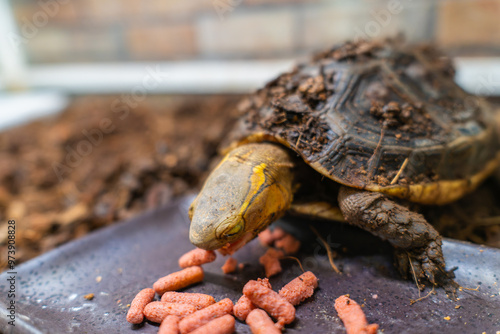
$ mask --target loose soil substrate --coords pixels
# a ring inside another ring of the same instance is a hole
[[[81,237],[90,231],[135,215],[141,212],[169,202],[173,197],[194,191],[210,168],[210,163],[222,138],[237,115],[235,106],[240,97],[236,96],[150,96],[128,112],[112,112],[117,97],[76,97],[71,106],[60,115],[3,132],[0,136],[0,246],[0,271],[5,268],[6,261],[7,219],[16,219],[16,261],[20,263],[73,239]],[[58,179],[53,164],[58,163],[67,167],[66,159],[71,150],[76,150],[87,139],[83,132],[95,133],[108,118],[114,130],[99,141],[99,135],[93,135],[98,144],[92,146],[92,152],[68,169],[61,169],[62,180]]]
[[[60,115],[6,131],[0,134],[0,222],[0,271],[6,267],[7,219],[16,219],[16,260],[18,264],[98,228],[136,215],[141,212],[167,203],[174,197],[196,191],[211,168],[218,146],[238,116],[237,106],[241,96],[150,96],[130,110],[113,112],[118,97],[89,97],[75,98],[71,106]],[[495,195],[500,186],[491,181],[482,188],[480,196],[474,195],[442,209],[426,208],[426,214],[438,227],[445,236],[500,247],[500,226],[487,218],[500,215],[500,205]],[[67,156],[87,139],[84,133],[96,133],[106,119],[114,130],[100,140],[98,134],[93,138],[99,142],[92,146],[92,152],[65,170]],[[61,181],[54,170],[54,163],[59,163]]]

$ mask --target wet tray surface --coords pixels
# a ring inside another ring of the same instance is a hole
[[[1,306],[0,332],[8,333],[156,333],[159,326],[147,322],[139,326],[133,326],[126,322],[127,306],[140,289],[152,286],[156,279],[178,270],[177,260],[184,253],[193,248],[188,239],[189,224],[186,213],[191,198],[184,198],[158,210],[96,232],[25,263],[17,268],[16,303],[16,327],[6,324],[7,272],[0,275]],[[500,273],[500,250],[447,240],[444,244],[444,252],[448,267],[457,266],[457,282],[463,286],[472,288],[480,285],[479,291],[461,291],[457,302],[450,301],[440,288],[437,294],[411,305],[409,300],[419,298],[414,282],[401,280],[392,267],[390,249],[378,240],[345,225],[320,222],[316,225],[334,248],[348,247],[349,251],[336,259],[336,264],[342,268],[343,275],[333,273],[324,251],[307,227],[308,221],[288,219],[279,223],[292,232],[299,231],[306,242],[298,257],[306,269],[314,272],[319,279],[319,288],[312,297],[298,307],[295,322],[286,329],[286,333],[344,333],[343,326],[333,307],[334,301],[340,295],[349,293],[358,303],[365,305],[364,310],[370,323],[378,323],[385,333],[496,333],[500,328],[500,286],[498,282]],[[265,276],[257,260],[266,250],[255,240],[234,255],[236,259],[248,265],[233,275],[223,275],[220,268],[225,260],[221,255],[214,263],[204,265],[205,281],[184,291],[212,294],[218,300],[228,297],[235,302],[241,295],[242,287],[248,280]],[[270,280],[275,291],[301,273],[298,264],[292,260],[282,260],[283,272]],[[246,325],[237,322],[237,333],[251,333]],[[86,300],[83,295],[95,293],[94,300]],[[363,250],[361,246],[368,246],[369,250]]]

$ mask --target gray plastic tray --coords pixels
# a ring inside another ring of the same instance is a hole
[[[9,326],[6,311],[8,273],[0,274],[0,330],[4,333],[156,333],[158,326],[149,322],[135,327],[126,322],[127,305],[141,288],[150,287],[157,278],[178,270],[177,258],[193,248],[188,239],[187,208],[192,198],[182,198],[157,211],[146,213],[129,221],[111,226],[72,242],[21,265],[16,270],[16,327]],[[334,309],[334,300],[340,295],[349,293],[363,308],[370,323],[378,323],[385,333],[496,333],[500,328],[500,294],[500,250],[449,240],[444,241],[444,254],[449,267],[458,266],[457,281],[463,286],[472,288],[480,285],[479,291],[461,291],[457,303],[449,300],[442,289],[436,289],[438,293],[410,306],[410,300],[418,298],[418,290],[413,282],[400,279],[393,268],[390,247],[365,233],[345,225],[320,222],[313,223],[334,248],[348,248],[335,261],[343,270],[342,276],[333,272],[324,251],[308,228],[309,220],[288,219],[278,222],[304,240],[304,246],[298,256],[306,269],[314,272],[320,280],[318,289],[313,296],[297,308],[296,321],[286,328],[286,333],[344,333],[343,326]],[[228,297],[235,302],[241,295],[242,288],[247,280],[265,276],[257,260],[266,250],[255,240],[235,254],[237,261],[247,263],[246,267],[233,275],[223,275],[220,268],[225,260],[221,255],[215,262],[204,266],[206,274],[204,282],[186,289],[186,291],[208,293],[218,300]],[[275,291],[302,272],[294,260],[282,260],[284,272],[270,280]],[[250,333],[249,327],[237,321],[237,333]],[[95,299],[89,301],[82,297],[89,293],[95,293]]]

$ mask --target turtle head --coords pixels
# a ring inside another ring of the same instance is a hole
[[[271,223],[280,217],[290,206],[292,199],[292,164],[286,150],[276,145],[263,143],[261,144],[250,144],[239,147],[229,153],[208,177],[202,189],[190,208],[191,223],[190,232],[190,240],[197,247],[208,250],[221,249],[231,253],[238,249],[256,236]]]

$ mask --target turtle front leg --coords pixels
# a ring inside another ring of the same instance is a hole
[[[411,211],[405,207],[396,203],[383,194],[359,190],[342,186],[340,190],[338,199],[340,208],[346,220],[351,224],[359,227],[391,243],[396,248],[396,266],[404,278],[409,278],[415,276],[418,281],[427,281],[435,285],[447,287],[453,291],[456,284],[453,280],[454,276],[453,271],[445,271],[445,263],[442,252],[442,239],[438,232],[428,223],[422,215]]]

